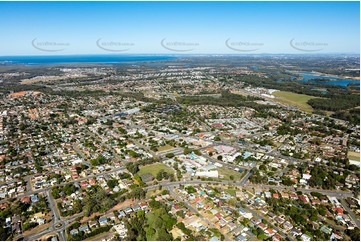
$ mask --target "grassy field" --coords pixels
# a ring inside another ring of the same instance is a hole
[[[174,148],[175,147],[173,147],[169,145],[165,145],[165,146],[158,147],[157,150],[158,152],[163,151],[170,150]]]
[[[157,164],[153,164],[140,167],[140,169],[138,173],[138,175],[147,174],[145,173],[150,173],[155,177],[160,170],[164,170],[166,172],[170,174],[173,174],[173,169],[165,165],[160,163],[155,163]]]
[[[236,190],[234,189],[225,189],[225,192],[233,196],[237,195],[236,194]]]
[[[348,158],[351,160],[360,161],[360,153],[352,151],[349,151],[348,154]]]
[[[152,198],[150,197],[155,196],[161,193],[162,191],[158,189],[154,189],[152,190],[148,190],[146,194],[146,198]]]
[[[219,173],[220,176],[224,175],[223,176],[225,177],[222,179],[227,180],[231,180],[230,178],[231,174],[233,176],[235,181],[237,181],[241,180],[244,174],[243,172],[238,172],[232,169],[227,168],[223,167],[221,167],[217,169]]]
[[[232,91],[233,94],[235,94],[247,97],[248,96],[252,96],[248,93],[246,93],[242,91]]]
[[[308,106],[307,101],[313,98],[317,98],[316,97],[308,95],[294,93],[292,92],[281,91],[277,91],[271,94],[276,97],[276,100],[284,104],[297,107],[301,110],[307,112],[313,112],[313,108],[309,105]]]

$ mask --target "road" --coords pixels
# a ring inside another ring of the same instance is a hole
[[[292,192],[300,191],[305,193],[318,192],[328,196],[331,196],[341,198],[353,197],[353,192],[349,191],[329,190],[316,189],[310,188],[311,189],[299,188],[295,188],[290,186],[274,185],[253,184],[252,184],[246,184],[245,187],[250,188],[255,188],[267,190],[270,189],[285,190],[294,191]]]
[[[77,179],[71,181],[65,182],[58,184],[53,185],[55,186],[40,189],[31,191],[29,191],[21,195],[10,198],[3,199],[0,201],[0,205],[2,203],[8,202],[11,199],[18,199],[24,197],[30,196],[31,195],[49,191],[51,188],[55,187],[59,187],[76,182],[79,182],[87,180],[90,178],[92,178],[103,175],[109,174],[114,172],[126,170],[126,168],[124,167],[121,167],[100,173]]]
[[[345,228],[336,224],[335,223],[334,221],[330,221],[330,220],[320,215],[318,215],[318,221],[320,221],[322,223],[327,223],[330,228],[331,226],[334,230],[344,232]]]
[[[296,189],[292,187],[281,186],[267,185],[246,185],[247,181],[252,174],[253,173],[248,172],[245,177],[240,183],[234,183],[238,186],[242,186],[253,187],[264,189],[280,189],[294,191],[301,191],[306,193],[315,192],[319,192],[324,194],[330,196],[341,198],[353,197],[353,193],[348,191],[328,190],[324,190],[313,188],[309,189],[301,188]],[[289,164],[300,162],[306,162],[310,164],[315,164],[315,162],[299,159],[282,155],[277,149],[274,149],[269,152],[269,154],[280,159],[284,159],[289,161]],[[219,163],[229,168],[233,169],[238,168],[246,170],[250,170],[250,167],[235,165],[223,162],[210,157],[207,154],[202,156],[215,163]],[[237,142],[231,143],[227,141],[223,141],[220,143],[235,147],[242,151],[261,152],[261,151],[253,149],[247,145],[246,147],[243,147],[239,144]],[[214,134],[214,133],[208,125],[207,123],[204,123],[208,131]],[[178,133],[179,136],[184,137],[193,137],[191,136],[185,135],[181,133]],[[210,141],[214,145],[219,145],[220,142]],[[142,145],[141,146],[149,151],[149,148]],[[287,166],[282,172],[282,173],[287,170]],[[227,184],[226,182],[222,182],[222,184]],[[201,150],[205,148],[205,147],[198,149]],[[134,125],[131,127],[139,127]],[[136,144],[140,145],[137,141]],[[177,100],[175,101],[179,104]]]
[[[284,186],[264,185],[246,185],[247,180],[251,175],[251,171],[247,171],[247,173],[240,182],[224,181],[211,181],[193,180],[187,181],[165,182],[161,182],[157,185],[153,185],[143,188],[146,190],[158,189],[161,185],[164,188],[169,190],[171,194],[174,198],[183,202],[193,213],[199,214],[199,212],[184,200],[177,194],[173,192],[173,189],[182,185],[192,184],[197,185],[203,184],[224,185],[229,185],[248,188],[275,189],[280,190],[284,190],[295,191],[295,188],[291,187]],[[47,229],[35,235],[28,236],[25,240],[34,240],[48,233],[57,232],[61,240],[66,240],[65,231],[66,226],[76,219],[77,217],[66,220],[61,220],[56,206],[55,202],[52,197],[50,187],[42,190],[46,191],[48,196],[49,206],[52,211],[54,215],[54,219],[52,225]],[[327,195],[341,198],[352,197],[353,193],[352,192],[340,191],[325,190],[315,189],[297,189],[300,191],[307,193],[314,191]],[[209,226],[214,227],[214,226],[209,220],[205,218],[200,214],[200,216]],[[96,175],[99,175],[114,172],[115,170],[114,170],[106,172]],[[257,217],[262,216],[252,210],[249,210],[254,214],[258,214]],[[278,228],[277,230],[286,238],[288,238]],[[356,219],[354,215],[351,219]],[[64,184],[60,184],[57,186],[66,185]],[[125,168],[120,168],[116,170],[124,169]],[[82,179],[90,179],[88,177]],[[38,191],[32,193],[38,193]]]
[[[230,168],[231,169],[239,168],[240,169],[245,170],[249,170],[252,168],[248,166],[245,166],[235,165],[223,162],[213,158],[213,157],[208,156],[207,154],[206,154],[201,155],[214,163],[219,163],[226,167]]]
[[[240,182],[226,181],[203,181],[199,180],[171,182],[162,182],[157,185],[148,186],[144,189],[149,190],[157,188],[160,186],[169,190],[174,197],[178,200],[181,199],[189,209],[199,215],[198,211],[172,191],[172,188],[181,185],[192,184],[196,185],[203,184],[216,184],[231,185],[240,187],[253,188],[268,189],[287,190],[295,192],[296,190],[294,187],[267,185],[258,184],[256,185],[246,183],[252,174],[248,167],[241,167],[218,161],[206,156],[209,160],[220,163],[232,169],[237,168],[243,169],[248,168],[245,175]],[[54,215],[54,219],[52,225],[48,228],[35,235],[28,236],[25,240],[35,240],[46,234],[53,232],[57,232],[60,240],[66,240],[65,229],[68,224],[75,220],[61,220],[57,210],[56,205],[51,195],[51,188],[45,188],[34,191],[31,189],[27,193],[17,197],[18,198],[41,192],[47,192],[48,199],[50,208]],[[341,198],[352,197],[354,193],[345,191],[338,191],[315,189],[309,189],[297,188],[298,191],[301,191],[306,193],[317,192],[330,196]],[[54,186],[62,186],[71,183],[78,182],[89,179],[89,178],[107,174],[126,169],[123,167],[112,170],[71,181],[59,184]],[[209,226],[214,227],[214,225],[201,215],[200,216]],[[358,220],[350,213],[351,218],[355,221]],[[94,134],[88,131],[93,137],[97,139]],[[280,231],[281,235],[287,238],[287,237]],[[6,202],[6,200],[2,200],[0,203]],[[252,214],[257,214],[256,212],[252,211]],[[141,145],[137,142],[134,142],[138,145]],[[28,179],[28,184],[30,183],[30,179]]]
[[[96,140],[103,146],[107,148],[110,152],[112,152],[113,155],[117,161],[122,163],[125,164],[129,163],[129,162],[121,158],[114,149],[114,148],[102,141],[101,141],[99,137],[98,137],[91,131],[87,128],[85,128],[85,132],[86,132],[92,137]]]
[[[351,209],[350,209],[348,205],[344,199],[340,199],[340,201],[343,207],[348,213],[351,218],[358,228],[360,228],[360,222],[358,218],[358,215],[357,217]]]
[[[82,216],[82,214],[79,214],[69,218],[65,220],[62,219],[57,208],[57,206],[52,195],[50,190],[48,190],[47,193],[47,200],[49,204],[49,208],[51,209],[53,215],[52,222],[51,226],[36,234],[30,235],[23,239],[26,240],[34,240],[38,239],[46,234],[56,232],[58,235],[60,241],[66,241],[66,231],[65,233],[66,226],[73,222],[78,217]]]
[[[162,157],[158,155],[153,151],[151,150],[147,147],[141,144],[141,143],[134,139],[130,138],[128,139],[131,141],[136,145],[141,148],[142,148],[148,152],[154,157],[159,159],[160,161],[162,158]]]
[[[318,192],[330,196],[341,198],[341,203],[352,219],[357,225],[359,228],[359,221],[355,215],[343,199],[349,197],[353,197],[353,193],[348,191],[297,188],[284,186],[266,185],[260,185],[246,184],[249,178],[252,174],[250,167],[234,165],[217,160],[205,154],[204,157],[215,163],[219,163],[231,169],[239,168],[246,170],[246,174],[239,182],[229,181],[203,181],[197,180],[189,181],[167,182],[162,182],[157,185],[148,186],[144,189],[149,190],[157,188],[160,186],[169,190],[171,194],[174,198],[183,202],[190,210],[196,214],[199,214],[200,218],[206,222],[210,227],[214,227],[213,223],[203,216],[192,206],[178,195],[172,189],[177,186],[189,184],[200,185],[200,184],[229,185],[248,188],[272,189],[294,191],[301,191],[305,193]],[[67,225],[76,219],[76,217],[63,220],[59,214],[55,201],[51,194],[51,187],[41,189],[34,191],[30,183],[31,176],[25,177],[24,178],[27,183],[27,192],[22,195],[14,197],[19,198],[43,192],[46,192],[50,208],[53,214],[53,220],[51,226],[37,234],[29,236],[25,239],[30,240],[35,240],[48,233],[57,232],[60,240],[66,240],[65,230]],[[116,159],[123,164],[129,163],[127,161],[122,159],[111,146],[101,140],[98,134],[94,133],[87,128],[83,128],[87,133],[110,151]],[[297,162],[306,162],[310,164],[318,164],[314,162],[281,155],[277,149],[274,149],[266,154],[282,159],[288,160],[291,164]],[[209,141],[214,145],[225,144],[236,148],[241,151],[262,152],[254,149],[248,145],[242,146],[236,142],[223,141],[221,142]],[[121,167],[112,170],[63,183],[53,186],[57,187],[76,182],[80,182],[96,176],[104,175],[121,170],[125,170],[125,167]],[[138,146],[145,149],[160,160],[162,160],[162,158],[145,146],[139,143],[137,140],[130,139]],[[75,142],[73,148],[85,161],[86,158]],[[247,208],[254,216],[266,219],[257,212]],[[209,124],[203,122],[210,133],[215,134],[208,125]],[[173,95],[168,93],[169,97],[181,106]],[[279,229],[276,229],[286,238],[294,239],[286,235]],[[179,133],[179,137],[193,137]],[[10,199],[2,199],[0,204],[8,201]],[[160,83],[158,83],[165,93],[167,92]],[[199,148],[200,149],[204,149],[207,147]],[[286,171],[286,167],[282,172]]]
[[[291,187],[284,186],[268,185],[247,185],[249,184],[244,185],[246,181],[245,179],[240,182],[224,181],[226,180],[220,181],[211,181],[193,180],[187,181],[165,182],[161,182],[156,185],[152,185],[144,188],[144,189],[149,190],[156,189],[162,186],[163,188],[174,187],[182,185],[186,185],[191,184],[195,185],[208,184],[220,185],[220,184],[224,185],[228,185],[248,188],[252,188],[271,189],[281,190],[296,191],[295,188]],[[318,189],[301,189],[299,188],[296,190],[301,191],[307,193],[313,192],[317,192],[321,193],[325,195],[341,198],[353,197],[353,193],[352,192],[344,191],[324,190]]]
[[[246,173],[246,175],[241,179],[240,186],[244,186],[250,177],[253,173],[253,171],[251,170],[247,170]]]
[[[64,233],[64,239],[65,237],[65,230],[66,226],[67,226],[73,222],[78,218],[84,215],[82,214],[78,214],[66,220],[62,220],[64,224],[64,227],[60,227],[58,228],[50,226],[42,231],[41,231],[36,234],[31,235],[23,238],[25,239],[23,240],[30,241],[28,240],[32,241],[36,240],[47,234],[55,232],[59,234],[60,233]]]
[[[74,150],[75,150],[77,154],[81,156],[83,160],[83,162],[87,161],[87,159],[83,152],[81,151],[76,143],[73,143],[72,146]]]
[[[200,214],[196,208],[195,208],[184,199],[181,197],[169,187],[167,189],[169,190],[170,194],[174,198],[180,202],[181,202],[191,211],[195,214],[197,214],[201,220],[202,219],[205,223],[207,223],[208,226],[212,228],[216,228],[217,229],[213,223],[208,220],[210,219],[205,218],[201,213]],[[226,241],[232,241],[232,239],[226,234],[224,234]]]
[[[47,193],[47,199],[49,204],[49,208],[51,209],[53,216],[52,226],[51,226],[53,230],[57,229],[62,229],[62,230],[58,232],[59,238],[61,241],[65,241],[66,240],[66,236],[64,231],[65,229],[65,223],[60,219],[60,215],[53,197],[51,193],[51,191],[50,189]]]
[[[242,206],[245,210],[251,213],[252,213],[253,216],[261,220],[266,220],[271,227],[276,230],[286,239],[290,241],[295,241],[297,240],[290,235],[285,234],[280,228],[276,226],[270,221],[258,212],[245,206]]]
[[[301,191],[306,193],[315,192],[319,192],[329,196],[332,196],[340,198],[353,197],[353,193],[348,191],[328,190],[324,190],[313,188],[309,189],[299,188],[296,189],[292,187],[283,186],[267,185],[263,185],[259,184],[255,185],[246,185],[247,181],[252,174],[253,173],[249,172],[245,176],[240,183],[234,183],[238,186],[243,186],[259,188],[264,189],[280,189],[292,191]],[[269,153],[276,157],[280,159],[284,159],[289,161],[289,164],[292,164],[296,162],[307,162],[311,164],[315,164],[315,162],[307,161],[281,155],[278,150],[274,149]],[[238,168],[246,170],[250,170],[250,167],[235,165],[219,161],[207,155],[202,155],[202,156],[215,163],[217,162],[229,168],[233,169]],[[250,146],[244,147],[241,146],[237,143],[229,144],[231,142],[225,141],[220,142],[227,145],[234,146],[242,151],[261,152],[248,147]],[[212,145],[219,145],[219,142],[211,141]],[[209,132],[213,133],[208,125],[205,123],[206,127],[209,131]],[[186,135],[179,133],[178,136],[185,137]],[[146,149],[149,150],[149,147],[141,146]],[[228,183],[222,180],[222,184],[226,184]],[[201,150],[205,148],[205,147],[198,149]],[[133,127],[139,127],[134,125],[133,125]],[[288,168],[286,167],[283,172]],[[191,135],[186,137],[192,137]],[[196,182],[192,184],[197,184]],[[192,181],[187,181],[190,182]]]
[[[270,152],[266,153],[267,155],[275,157],[275,158],[287,160],[289,161],[289,165],[295,163],[306,163],[311,165],[315,165],[319,164],[319,163],[308,160],[300,159],[289,156],[285,156],[280,153],[277,149],[272,149]],[[255,153],[265,153],[264,151],[260,150],[253,149],[250,145],[242,145],[242,147],[239,143],[235,142],[231,142],[223,139],[222,142],[223,144],[234,147],[238,150],[242,152],[247,151]],[[211,129],[208,125],[207,123],[201,121],[206,127],[209,133],[216,135]],[[340,167],[336,168],[341,171],[345,170],[344,169]],[[286,168],[281,171],[282,175],[287,169]],[[214,146],[216,142],[212,141]]]

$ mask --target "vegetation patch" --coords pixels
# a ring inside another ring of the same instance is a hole
[[[166,172],[169,174],[173,174],[173,169],[163,164],[159,163],[156,164],[153,164],[140,167],[139,169],[138,175],[142,175],[148,173],[152,174],[155,178],[162,169],[165,173]]]
[[[236,190],[234,189],[226,189],[225,192],[232,196],[236,196]]]
[[[132,241],[138,240],[139,241],[167,241],[174,240],[170,232],[175,224],[177,220],[173,215],[169,214],[170,208],[159,202],[154,200],[149,202],[149,205],[152,211],[146,214],[144,211],[137,211],[134,217],[133,217],[126,222],[126,226],[128,230],[125,240]]]
[[[303,94],[299,94],[291,92],[283,91],[277,91],[272,94],[276,97],[277,102],[278,101],[279,101],[284,104],[297,107],[303,111],[308,112],[313,112],[314,110],[308,103],[309,100],[316,97],[312,96]]]
[[[237,181],[241,180],[244,174],[244,172],[239,172],[232,169],[227,168],[223,167],[221,167],[217,169],[219,173],[220,178],[221,177],[223,176],[223,178],[221,179],[228,180],[233,180]]]
[[[167,150],[170,150],[174,148],[175,147],[173,147],[169,145],[163,145],[165,146],[161,146],[157,148],[158,153],[159,152]]]
[[[349,150],[348,155],[349,160],[361,161],[360,160],[360,153],[352,151],[350,151]]]

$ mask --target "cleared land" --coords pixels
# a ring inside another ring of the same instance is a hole
[[[87,241],[101,241],[105,240],[105,239],[110,237],[114,235],[113,234],[109,232],[105,232],[98,234],[94,236],[90,237],[84,240]]]
[[[23,96],[27,94],[37,95],[41,93],[36,91],[31,92],[33,91],[20,91],[22,92],[18,92],[7,95],[10,97],[18,97]]]
[[[155,196],[161,193],[163,191],[158,189],[154,189],[152,190],[148,190],[146,194],[147,199],[148,198],[152,198],[150,197]]]
[[[50,227],[51,223],[47,223],[45,224],[39,225],[31,229],[24,231],[23,235],[24,237],[27,236],[32,235],[30,234],[35,234],[40,233],[40,232],[48,227]]]
[[[159,171],[163,170],[168,173],[171,174],[173,174],[173,169],[163,164],[159,163],[155,164],[153,164],[140,167],[140,169],[138,173],[138,175],[142,175],[148,173],[152,174],[155,178]]]
[[[233,94],[235,94],[243,96],[256,96],[251,94],[253,93],[244,92],[246,91],[243,90],[238,90],[236,91],[232,91]]]
[[[316,97],[308,95],[303,94],[299,94],[291,92],[281,91],[277,91],[271,94],[276,97],[276,100],[284,104],[297,107],[301,110],[307,112],[312,112],[315,110],[306,102],[309,100]]]
[[[159,152],[173,149],[175,148],[169,145],[164,145],[166,146],[161,146],[157,148],[158,153]]]
[[[233,180],[237,181],[241,180],[244,174],[244,172],[238,172],[232,169],[227,168],[223,167],[221,167],[217,169],[219,173],[220,176],[224,175],[222,179],[228,180],[232,180],[230,178],[230,176],[233,176],[234,179]]]
[[[348,158],[351,160],[360,161],[360,153],[352,151],[349,151],[348,154]]]

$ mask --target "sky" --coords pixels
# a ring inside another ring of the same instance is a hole
[[[298,54],[321,53],[360,53],[360,2],[0,2],[0,56],[13,55],[53,55],[86,54],[258,54],[267,53],[274,54],[293,53]]]

